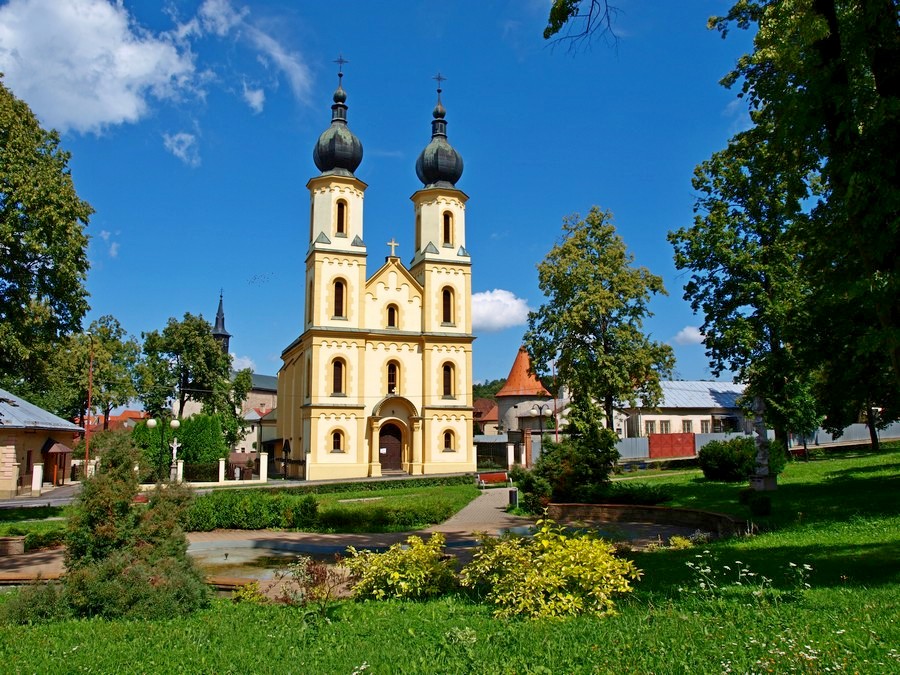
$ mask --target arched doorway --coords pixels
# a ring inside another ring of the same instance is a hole
[[[382,426],[379,431],[379,457],[382,470],[402,470],[402,432],[396,424],[388,423]]]

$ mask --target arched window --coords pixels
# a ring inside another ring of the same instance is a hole
[[[454,323],[454,297],[453,290],[446,286],[442,291],[442,324],[451,325]]]
[[[347,205],[345,201],[339,200],[337,203],[336,226],[336,234],[339,236],[346,236],[347,222],[346,223],[347,213]]]
[[[417,252],[421,250],[421,216],[420,212],[416,212],[415,235],[415,251]]]
[[[451,451],[455,449],[454,435],[453,432],[448,430],[444,432],[443,437],[443,447],[444,451]]]
[[[345,363],[340,359],[335,359],[332,364],[332,390],[333,394],[345,394]]]
[[[444,398],[454,398],[454,388],[455,370],[453,364],[445,363],[442,368],[442,390]]]
[[[334,317],[345,318],[345,300],[346,290],[345,283],[341,280],[334,281]]]
[[[389,305],[387,308],[387,328],[398,328],[398,308],[394,305]]]
[[[443,212],[443,244],[446,246],[452,246],[453,242],[453,221],[452,214],[448,211]]]
[[[392,361],[388,363],[387,370],[387,394],[398,394],[400,367],[396,362]]]
[[[344,444],[343,433],[340,431],[334,431],[332,434],[332,452],[344,452]]]

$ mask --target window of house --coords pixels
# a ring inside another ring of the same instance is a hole
[[[341,431],[334,431],[332,434],[332,452],[336,452],[339,453],[344,451],[344,447],[343,434]]]
[[[443,244],[446,246],[452,246],[453,242],[453,229],[452,214],[448,211],[443,212]]]
[[[454,439],[454,435],[452,431],[445,431],[443,435],[443,451],[453,451],[455,447]]]
[[[308,290],[307,299],[307,323],[311,324],[313,321],[313,308],[314,294],[313,296],[314,285],[312,281],[310,281]]]
[[[398,328],[398,308],[394,305],[389,305],[387,308],[387,328]]]
[[[710,421],[708,420],[701,420],[701,433],[706,434],[710,433]]]
[[[344,380],[345,376],[345,363],[340,359],[336,359],[333,361],[332,372],[332,390],[333,394],[344,394],[345,392]]]
[[[311,358],[307,357],[306,363],[305,374],[305,391],[306,397],[308,400],[311,396]]]
[[[454,366],[448,363],[443,365],[442,372],[442,389],[444,398],[454,398]]]
[[[336,236],[346,236],[346,225],[347,205],[345,201],[339,200],[337,203]]]
[[[442,295],[442,323],[446,325],[452,325],[454,322],[453,310],[454,300],[452,288],[443,288]]]
[[[387,367],[387,394],[398,394],[399,369],[399,365],[395,362],[390,362]]]
[[[692,421],[690,420],[683,420],[682,423],[682,432],[685,433],[692,433]]]
[[[339,318],[345,318],[345,298],[346,290],[344,282],[340,280],[334,282],[334,317]]]
[[[645,421],[645,435],[648,436],[656,433],[656,421]]]
[[[671,433],[670,422],[671,421],[666,420],[660,421],[660,434],[667,434]]]

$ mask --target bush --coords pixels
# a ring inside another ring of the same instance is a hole
[[[352,592],[356,599],[385,599],[389,598],[412,599],[424,599],[439,596],[456,587],[457,583],[454,572],[455,560],[444,556],[445,537],[439,533],[433,533],[427,543],[417,536],[408,537],[405,545],[394,544],[385,553],[377,553],[367,550],[358,551],[353,547],[348,547],[349,558],[344,559],[344,564],[350,572],[353,583]]]
[[[183,445],[181,456],[187,463],[217,463],[218,459],[226,457],[228,453],[225,443],[219,416],[200,414],[182,419],[181,427],[176,434]]]
[[[729,482],[736,482],[745,480],[755,471],[756,461],[756,447],[753,437],[747,436],[740,436],[727,441],[712,441],[703,446],[699,452],[698,459],[701,468],[706,479],[714,481]]]
[[[632,591],[630,580],[637,580],[641,574],[631,561],[616,558],[613,546],[589,533],[574,535],[568,534],[550,519],[537,520],[538,529],[533,538],[509,536],[483,539],[470,564],[463,569],[461,576],[462,585],[473,589],[495,605],[494,616],[501,618],[523,617],[546,618],[587,614],[601,616],[615,613],[614,597]]]
[[[186,531],[210,531],[216,529],[294,529],[312,526],[317,522],[318,504],[313,495],[293,495],[282,492],[274,493],[262,490],[239,490],[229,489],[214,491],[197,497],[183,516],[182,524]]]
[[[584,486],[577,491],[575,496],[578,503],[609,504],[656,505],[670,500],[675,496],[671,485],[656,483],[644,483],[632,481],[619,481],[603,485],[595,486]]]
[[[510,472],[510,477],[523,495],[519,505],[527,512],[537,514],[542,513],[550,502],[552,491],[552,487],[549,481],[533,472],[526,470],[516,465]]]
[[[0,624],[9,624],[24,625],[45,623],[64,620],[72,617],[72,611],[64,601],[62,584],[54,582],[39,584],[24,587],[11,594],[8,600],[0,605]]]

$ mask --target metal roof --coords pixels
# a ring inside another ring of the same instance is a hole
[[[47,411],[5,390],[0,389],[0,428],[7,429],[32,429],[81,432],[82,428]]]
[[[252,389],[277,391],[277,376],[267,375],[262,375],[254,373],[251,375],[252,381]]]
[[[738,400],[743,394],[746,385],[727,382],[709,381],[660,381],[663,394],[663,399],[658,408],[666,408],[739,409]]]

